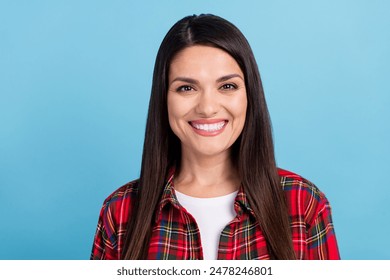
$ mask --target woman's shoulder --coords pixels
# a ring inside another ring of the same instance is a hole
[[[128,182],[117,189],[113,192],[104,200],[103,207],[107,207],[120,204],[127,203],[132,200],[134,200],[138,192],[139,179]]]
[[[295,173],[282,169],[278,170],[288,207],[289,215],[294,247],[299,259],[338,259],[340,258],[337,246],[337,242],[335,237],[330,204],[323,192],[314,184],[310,181]]]
[[[280,177],[281,185],[284,190],[288,196],[305,196],[309,195],[317,201],[326,200],[325,194],[312,182],[302,176],[290,171],[284,169],[278,168],[278,173]]]
[[[318,216],[322,213],[326,213],[330,206],[325,194],[313,183],[305,178],[295,173],[283,169],[279,169],[279,175],[281,180],[281,184],[284,191],[291,218],[295,223],[299,223],[301,221],[305,221],[305,223],[310,225],[314,224]]]

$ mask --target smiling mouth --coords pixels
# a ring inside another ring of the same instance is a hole
[[[229,121],[219,121],[221,122],[211,123],[207,123],[189,122],[190,125],[197,130],[208,132],[213,132],[221,130],[226,124]]]

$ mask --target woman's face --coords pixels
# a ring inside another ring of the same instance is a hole
[[[229,54],[222,50],[214,47],[196,45],[184,49],[175,56],[170,65],[167,103],[170,127],[181,142],[183,155],[206,156],[212,156],[227,153],[242,132],[245,122],[247,106],[247,100],[245,84],[245,78],[238,64]]]

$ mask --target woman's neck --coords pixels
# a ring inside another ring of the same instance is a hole
[[[187,195],[198,197],[214,197],[229,194],[239,189],[240,181],[237,170],[233,164],[229,154],[225,153],[220,155],[212,156],[205,156],[201,157],[197,156],[187,156],[183,153],[179,174],[175,174],[174,185],[175,189]]]

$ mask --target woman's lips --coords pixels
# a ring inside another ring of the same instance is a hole
[[[228,122],[227,120],[223,120],[219,119],[221,120],[202,120],[190,121],[189,123],[195,132],[200,135],[205,136],[215,136],[221,133],[222,133]]]

